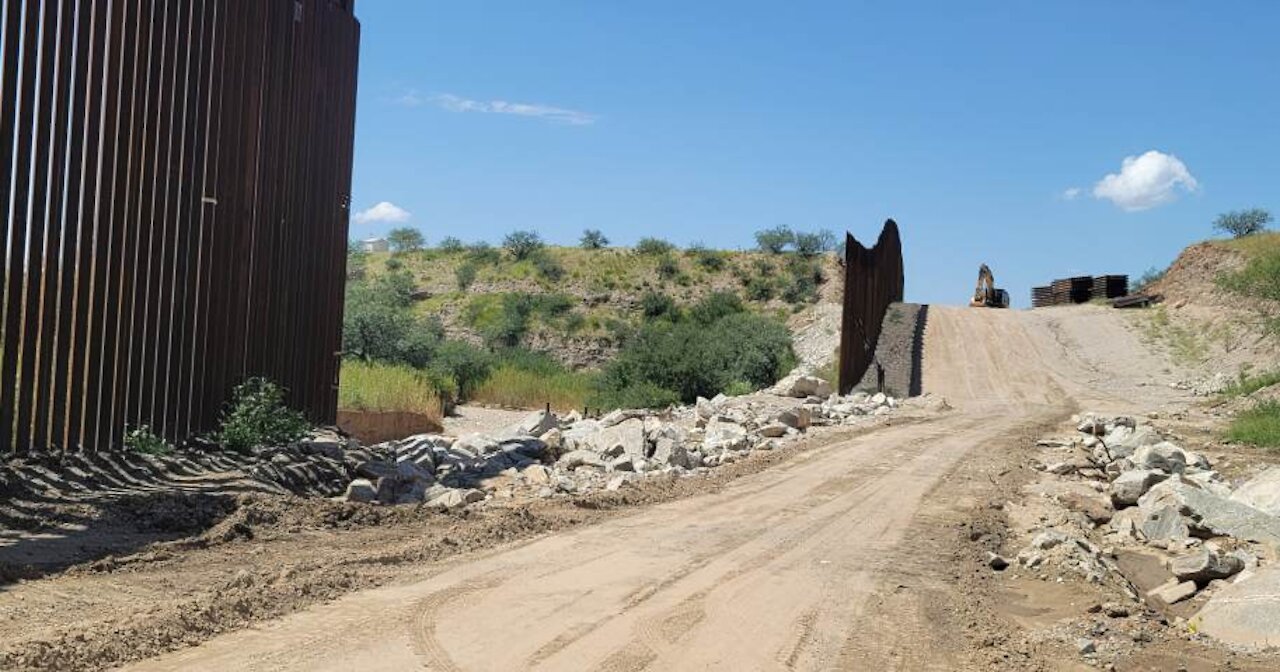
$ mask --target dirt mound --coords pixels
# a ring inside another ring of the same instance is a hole
[[[1163,295],[1168,303],[1175,305],[1184,303],[1215,306],[1224,304],[1223,291],[1217,283],[1219,277],[1227,273],[1239,270],[1247,263],[1242,253],[1214,241],[1207,241],[1186,248],[1172,264],[1161,279],[1149,286],[1147,292]]]

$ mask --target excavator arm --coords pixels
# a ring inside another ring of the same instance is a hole
[[[996,288],[993,273],[986,264],[981,264],[976,285],[970,305],[976,307],[990,307],[1003,308],[1008,306],[1007,292]]]

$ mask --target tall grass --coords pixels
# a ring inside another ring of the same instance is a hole
[[[1224,394],[1231,397],[1246,396],[1264,388],[1280,384],[1280,370],[1254,375],[1246,375],[1242,373],[1239,379],[1224,390]]]
[[[1280,448],[1280,401],[1265,401],[1252,408],[1237,415],[1228,428],[1227,435],[1229,439],[1235,442],[1270,448]]]
[[[539,409],[549,402],[554,410],[564,411],[583,408],[594,389],[594,374],[564,370],[558,371],[532,370],[511,364],[503,364],[498,367],[485,382],[478,387],[473,396],[475,402],[512,408]]]
[[[386,412],[405,412],[425,415],[437,421],[442,420],[442,404],[429,378],[422,373],[409,367],[349,360],[342,363],[339,391],[339,409],[348,410]]]

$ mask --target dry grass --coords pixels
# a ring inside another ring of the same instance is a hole
[[[473,402],[511,408],[538,410],[549,403],[554,410],[567,411],[584,407],[593,390],[593,378],[591,374],[568,371],[552,373],[534,371],[507,365],[498,368],[476,391],[472,398]]]
[[[437,421],[442,420],[442,403],[429,381],[419,372],[409,367],[351,361],[343,361],[339,389],[339,408],[345,410],[387,412],[405,412],[423,415]]]

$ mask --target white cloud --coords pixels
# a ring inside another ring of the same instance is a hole
[[[366,210],[356,213],[353,217],[353,221],[360,225],[376,223],[399,223],[407,221],[411,218],[411,213],[390,202],[383,201]]]
[[[1074,200],[1080,196],[1082,192],[1082,189],[1078,187],[1072,187],[1067,189],[1061,194],[1061,198],[1065,200]]]
[[[1199,185],[1184,163],[1175,156],[1152,150],[1138,156],[1132,156],[1124,158],[1120,173],[1107,175],[1095,185],[1092,193],[1095,198],[1109,200],[1125,211],[1142,211],[1177,200],[1178,191],[1195,192]]]
[[[399,106],[414,108],[425,105],[428,101],[415,90],[408,90],[390,101]]]
[[[595,115],[579,111],[537,104],[515,103],[500,100],[486,101],[473,100],[450,94],[440,94],[431,97],[430,101],[442,109],[457,112],[475,112],[511,115],[534,118],[562,124],[579,126],[592,124],[598,119]]]

